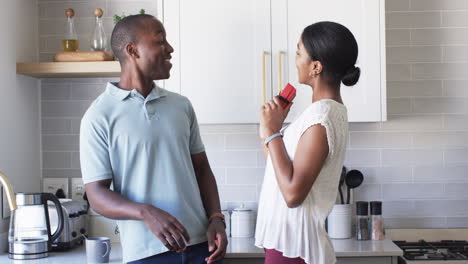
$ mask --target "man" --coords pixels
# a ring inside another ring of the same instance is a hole
[[[167,79],[172,66],[170,62],[173,49],[167,41],[164,28],[160,21],[149,15],[128,16],[115,25],[111,39],[112,50],[120,62],[122,71],[119,83],[108,83],[106,90],[92,104],[82,119],[80,135],[80,155],[82,172],[88,199],[93,209],[106,217],[118,220],[124,262],[135,263],[213,263],[222,259],[225,253],[227,244],[224,219],[220,211],[220,204],[215,179],[209,165],[201,138],[195,114],[191,104],[187,98],[160,88],[154,84],[154,80]]]

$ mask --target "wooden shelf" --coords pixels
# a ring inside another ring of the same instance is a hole
[[[17,74],[25,75],[38,78],[84,78],[107,77],[119,77],[121,69],[118,61],[100,61],[98,62],[50,62],[28,63],[17,63],[16,70]]]

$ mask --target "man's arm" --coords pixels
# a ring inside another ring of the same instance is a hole
[[[221,212],[219,197],[215,178],[212,172],[205,152],[191,155],[192,162],[195,172],[203,204],[208,217],[216,213]],[[205,259],[207,263],[212,263],[223,258],[225,254],[227,245],[227,239],[225,231],[225,225],[219,217],[213,217],[209,224],[207,233],[209,246],[209,251],[212,252],[216,246],[216,250],[209,258]]]
[[[89,183],[85,185],[87,196],[91,206],[95,211],[104,216],[113,219],[118,219],[122,220],[126,219],[137,220],[143,220],[144,210],[147,210],[146,205],[144,204],[132,202],[124,198],[120,195],[116,193],[109,189],[111,184],[112,180],[103,180]]]
[[[104,216],[113,219],[130,219],[143,221],[155,236],[171,251],[180,251],[186,248],[184,239],[189,242],[190,238],[187,231],[179,221],[174,217],[166,212],[148,204],[132,202],[109,189],[112,180],[103,180],[89,183],[85,185],[87,196],[91,206],[95,211]]]
[[[212,172],[205,151],[197,154],[191,155],[192,162],[200,191],[204,207],[206,211],[207,216],[217,213],[221,212],[221,210],[218,192],[216,181],[214,176]]]

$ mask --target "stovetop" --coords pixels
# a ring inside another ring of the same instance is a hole
[[[408,263],[453,263],[468,263],[468,242],[465,240],[443,240],[436,242],[429,242],[422,240],[417,242],[397,241],[392,241],[403,250],[403,259]]]

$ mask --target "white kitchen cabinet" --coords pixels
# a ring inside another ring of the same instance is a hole
[[[297,73],[294,62],[297,41],[304,27],[318,21],[334,21],[344,24],[355,34],[359,47],[358,65],[362,72],[360,82],[354,87],[342,87],[343,99],[348,108],[349,120],[366,122],[386,120],[386,108],[384,30],[384,0],[369,1],[363,0],[332,0],[328,1],[308,0],[240,0],[236,1],[218,0],[171,0],[164,2],[164,21],[169,42],[174,46],[172,77],[165,82],[165,87],[170,90],[179,92],[189,98],[193,104],[200,123],[205,124],[234,123],[258,123],[260,107],[264,101],[272,98],[287,82],[291,82],[298,90],[296,100],[287,121],[291,121],[311,103],[311,88],[297,84]]]
[[[298,93],[287,120],[291,121],[311,103],[312,90],[309,86],[298,84],[295,60],[296,46],[303,29],[310,24],[321,21],[333,21],[345,25],[354,35],[358,43],[358,56],[357,65],[361,70],[361,76],[359,81],[355,86],[349,87],[342,85],[341,90],[343,100],[348,109],[348,119],[352,122],[386,121],[386,111],[385,44],[385,26],[384,8],[385,4],[383,0],[370,1],[366,0],[330,0],[326,1],[314,0],[273,0],[272,5],[272,30],[273,72],[281,73],[282,79],[281,88],[289,82],[298,89]],[[279,77],[277,82],[273,82],[274,91],[278,89]],[[280,65],[279,56],[282,56]]]
[[[200,123],[254,123],[259,121],[259,110],[262,103],[262,81],[270,78],[269,76],[263,77],[263,73],[269,74],[271,57],[270,4],[270,0],[239,0],[235,1],[213,0],[192,1],[188,0],[170,0],[164,2],[164,20],[168,41],[174,46],[172,77],[165,83],[165,87],[171,90],[178,90],[190,99],[193,105]],[[264,53],[265,71],[262,71],[262,57]],[[265,84],[265,92],[270,83]]]

